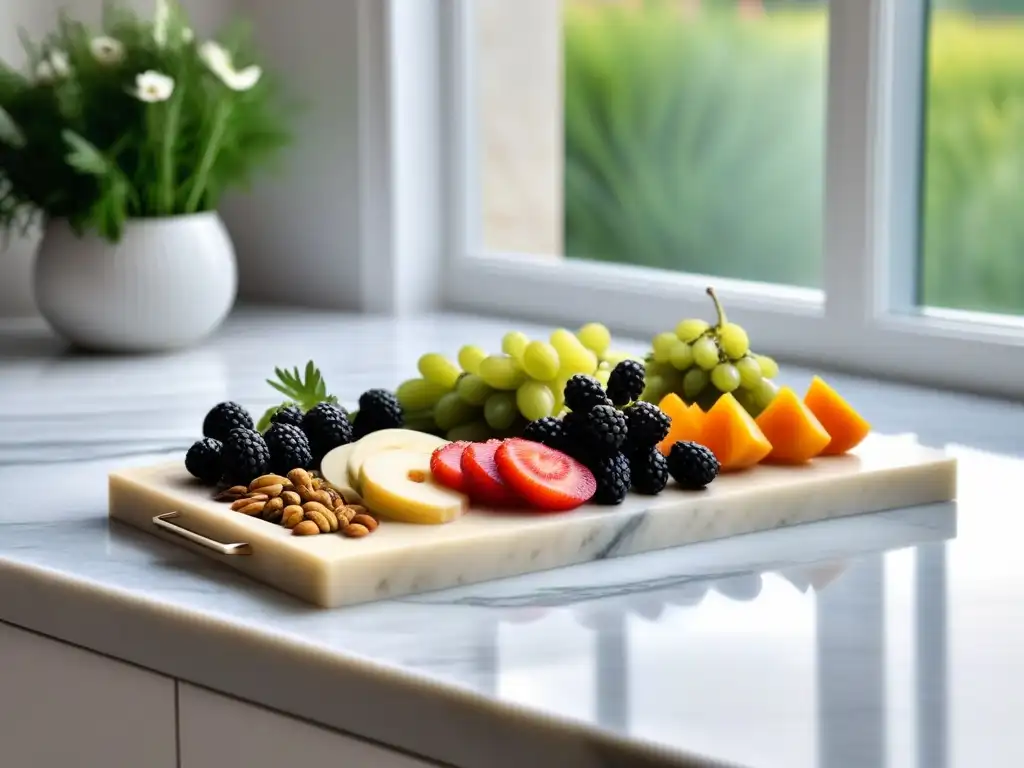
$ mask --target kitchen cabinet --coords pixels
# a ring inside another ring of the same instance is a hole
[[[184,683],[178,682],[179,714],[180,768],[222,768],[226,766],[244,766],[248,768],[279,768],[283,765],[295,765],[304,768],[335,768],[346,765],[380,768],[429,768],[437,764],[419,759],[247,703]]]
[[[177,768],[174,680],[0,622],[0,764],[14,768],[140,768]]]

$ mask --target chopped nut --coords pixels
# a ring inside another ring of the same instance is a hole
[[[259,477],[252,481],[248,487],[248,490],[252,491],[269,486],[290,484],[289,479],[275,474],[268,474]]]
[[[346,524],[351,522],[356,513],[352,507],[346,506],[341,506],[336,512],[340,521],[344,521]]]
[[[263,510],[267,502],[265,501],[259,501],[245,500],[249,502],[248,505],[235,510],[243,514],[252,516],[260,514]]]
[[[353,523],[345,526],[342,530],[342,534],[347,537],[354,538],[359,538],[364,537],[370,533],[369,529],[363,525]]]
[[[368,514],[368,510],[363,506],[359,504],[347,504],[346,509],[351,512],[352,515]]]
[[[306,488],[312,488],[312,478],[306,470],[301,468],[297,468],[290,471],[287,478],[297,489]]]
[[[279,497],[268,500],[261,514],[262,518],[271,522],[276,522],[281,518],[283,510],[285,506],[284,501]]]
[[[316,535],[322,532],[317,523],[311,520],[306,520],[297,524],[292,530],[294,535],[303,536]]]
[[[287,490],[282,493],[280,498],[282,498],[286,505],[292,505],[301,506],[302,500],[299,494],[292,490]]]
[[[329,494],[326,490],[316,490],[311,496],[309,500],[318,502],[324,506],[333,509],[334,504]]]
[[[324,481],[321,477],[317,476],[313,476],[311,484],[314,490],[318,491],[324,488]]]
[[[230,508],[234,511],[239,511],[243,508],[248,506],[253,503],[266,501],[269,499],[264,495],[257,495],[251,497],[247,496],[239,499],[232,503]]]
[[[356,514],[349,522],[354,525],[361,525],[369,530],[369,532],[373,532],[379,525],[378,521],[373,517],[367,514]]]
[[[293,528],[305,519],[305,515],[303,509],[299,506],[294,505],[285,507],[282,513],[282,517],[281,524],[287,528]]]
[[[331,502],[328,506],[335,509],[344,503],[342,497],[332,487],[326,486],[323,490],[328,496]]]
[[[232,486],[221,491],[214,496],[215,501],[232,502],[245,496],[248,490],[245,486]]]
[[[324,513],[317,509],[306,509],[304,513],[307,521],[313,521],[323,533],[327,533],[331,532],[331,527],[329,519]]]
[[[281,495],[284,490],[284,486],[281,484],[275,484],[261,487],[252,493],[259,493],[271,498],[275,498]]]

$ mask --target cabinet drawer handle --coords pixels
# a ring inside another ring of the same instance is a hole
[[[156,526],[169,532],[182,537],[199,545],[223,555],[252,555],[252,546],[247,543],[222,543],[187,529],[175,523],[169,521],[182,515],[176,510],[153,517],[153,522]]]

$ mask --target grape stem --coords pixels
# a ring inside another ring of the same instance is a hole
[[[712,287],[707,287],[706,292],[711,298],[715,307],[717,315],[717,327],[722,328],[727,322],[727,318],[725,312],[721,303]]]

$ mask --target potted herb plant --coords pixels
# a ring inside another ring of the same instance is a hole
[[[107,5],[98,30],[62,14],[56,30],[37,43],[26,40],[27,72],[0,63],[0,224],[7,232],[39,223],[44,228],[35,269],[35,294],[40,311],[56,332],[82,347],[115,352],[145,352],[181,348],[203,339],[220,325],[236,301],[237,271],[232,243],[216,209],[223,192],[248,182],[254,170],[287,143],[283,112],[264,70],[255,62],[244,26],[232,29],[219,40],[197,39],[182,9],[172,0],[159,0],[152,19],[115,5]]]

